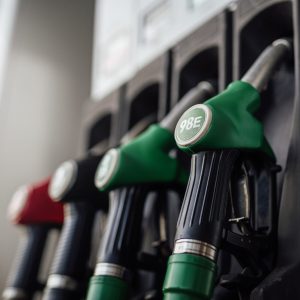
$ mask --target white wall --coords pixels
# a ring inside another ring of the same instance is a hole
[[[82,104],[89,96],[90,84],[93,19],[93,0],[21,0],[12,39],[12,45],[9,57],[0,108],[0,236],[1,240],[0,261],[0,290],[2,291],[17,243],[18,231],[9,224],[6,218],[6,209],[12,194],[19,185],[38,180],[50,174],[60,162],[72,157],[78,153],[79,130]]]

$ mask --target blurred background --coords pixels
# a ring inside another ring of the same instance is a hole
[[[9,223],[6,216],[7,207],[12,195],[18,186],[27,183],[34,182],[50,175],[61,162],[77,155],[80,151],[80,121],[84,101],[89,98],[91,82],[91,66],[93,31],[94,1],[90,0],[50,0],[27,0],[23,1],[13,0],[0,0],[0,137],[1,141],[0,156],[0,229],[1,238],[0,265],[0,290],[3,290],[7,275],[14,256],[20,231]]]

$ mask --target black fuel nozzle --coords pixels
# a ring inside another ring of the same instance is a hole
[[[51,181],[49,188],[49,195],[56,201],[64,203],[65,220],[60,239],[58,244],[43,298],[48,300],[53,299],[81,299],[86,287],[89,271],[88,263],[90,258],[93,228],[96,215],[99,210],[107,211],[108,207],[108,194],[99,192],[94,185],[94,178],[97,166],[103,155],[90,155],[80,160],[71,160],[64,163],[57,169]]]

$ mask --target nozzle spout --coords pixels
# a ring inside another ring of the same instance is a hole
[[[241,80],[250,84],[260,92],[264,87],[272,75],[274,71],[278,65],[287,55],[292,49],[292,44],[291,40],[282,38],[274,41],[273,43],[264,50],[251,67],[242,78]]]
[[[213,86],[210,82],[206,81],[202,81],[195,87],[188,92],[182,99],[172,110],[160,123],[161,127],[162,127],[170,131],[170,132],[174,132],[178,120],[185,111],[190,107],[194,105],[202,102],[209,97],[213,95],[215,91]]]

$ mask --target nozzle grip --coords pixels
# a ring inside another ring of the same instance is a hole
[[[50,227],[43,225],[31,225],[26,228],[26,235],[22,237],[22,239],[20,242],[13,266],[10,272],[7,284],[3,294],[4,299],[17,299],[14,297],[9,296],[9,290],[16,289],[23,292],[25,296],[24,299],[28,299],[32,298],[35,291],[39,288],[38,277],[38,273],[41,261]]]
[[[190,176],[183,203],[177,225],[177,230],[175,240],[180,240],[184,239],[201,241],[218,248],[220,243],[222,228],[226,212],[228,191],[229,183],[233,166],[239,154],[239,150],[223,150],[221,151],[208,151],[193,155],[192,160]]]
[[[123,188],[114,191],[110,204],[108,223],[103,242],[99,255],[99,262],[116,264],[130,269],[133,265],[135,261],[136,255],[139,245],[141,226],[144,204],[145,192],[145,188],[141,187],[132,187],[128,188]]]
[[[75,285],[73,289],[74,295],[73,299],[80,299],[81,296],[79,292],[81,290],[86,278],[91,245],[92,231],[95,216],[97,209],[95,206],[90,203],[80,202],[76,203],[65,204],[65,221],[52,265],[49,278],[51,278],[52,274],[56,274],[66,276],[72,280]],[[68,295],[71,291],[67,288],[61,287],[57,288],[50,283],[48,278],[47,285],[47,291],[43,299],[57,299],[51,294],[56,293],[56,290],[60,290],[59,294],[64,294]]]

